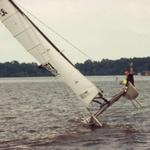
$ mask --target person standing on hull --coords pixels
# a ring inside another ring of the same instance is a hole
[[[134,86],[134,74],[133,67],[133,63],[130,63],[129,67],[130,68],[125,71],[126,79],[126,86],[127,86],[129,82]]]

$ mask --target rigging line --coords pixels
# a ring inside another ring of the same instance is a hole
[[[39,19],[34,15],[19,4],[18,3],[16,4],[29,14],[35,19],[42,24],[48,29],[51,31],[66,42],[67,43],[73,47],[73,48],[77,50],[82,54],[88,58],[88,59],[93,60],[89,55],[84,52],[79,48],[76,46],[71,42],[67,39],[65,38],[53,29],[49,26]]]

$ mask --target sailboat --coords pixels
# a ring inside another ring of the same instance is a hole
[[[99,119],[99,116],[108,108],[117,101],[123,96],[129,99],[135,99],[138,95],[136,88],[130,83],[119,91],[118,93],[109,100],[105,99],[103,95],[103,90],[99,89],[90,81],[76,69],[72,62],[68,59],[58,47],[43,33],[39,28],[21,9],[13,0],[0,0],[0,20],[13,36],[24,48],[26,50],[45,68],[70,87],[80,100],[82,100],[86,107],[89,111],[88,107],[90,103],[95,102],[100,106],[98,110],[94,113],[90,112],[89,117],[82,118],[82,122],[90,126],[93,125],[100,127],[103,126]]]

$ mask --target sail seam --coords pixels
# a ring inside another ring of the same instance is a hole
[[[30,27],[29,27],[25,29],[19,33],[18,33],[15,35],[14,36],[15,38],[26,31],[32,28]]]
[[[9,16],[5,19],[1,21],[3,23],[12,17],[19,12],[17,10],[16,12]]]
[[[95,86],[92,82],[92,85],[87,87],[85,90],[92,89],[94,86],[95,88]],[[98,91],[100,90],[98,89],[97,89]],[[98,87],[96,87],[96,88],[97,88]]]
[[[51,49],[47,49],[43,52],[42,53],[43,55],[49,52],[50,50]]]
[[[38,44],[31,48],[27,50],[28,52],[37,47],[41,45],[41,44],[42,43]]]

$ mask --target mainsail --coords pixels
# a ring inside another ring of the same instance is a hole
[[[44,33],[32,22],[16,4],[11,0],[0,0],[0,20],[11,33],[16,40],[34,57],[39,61],[39,63],[50,71],[56,76],[69,86],[80,99],[88,106],[89,103],[96,97],[99,92],[101,93],[101,91],[91,82],[79,72],[65,55],[54,45],[52,41],[48,39]]]

